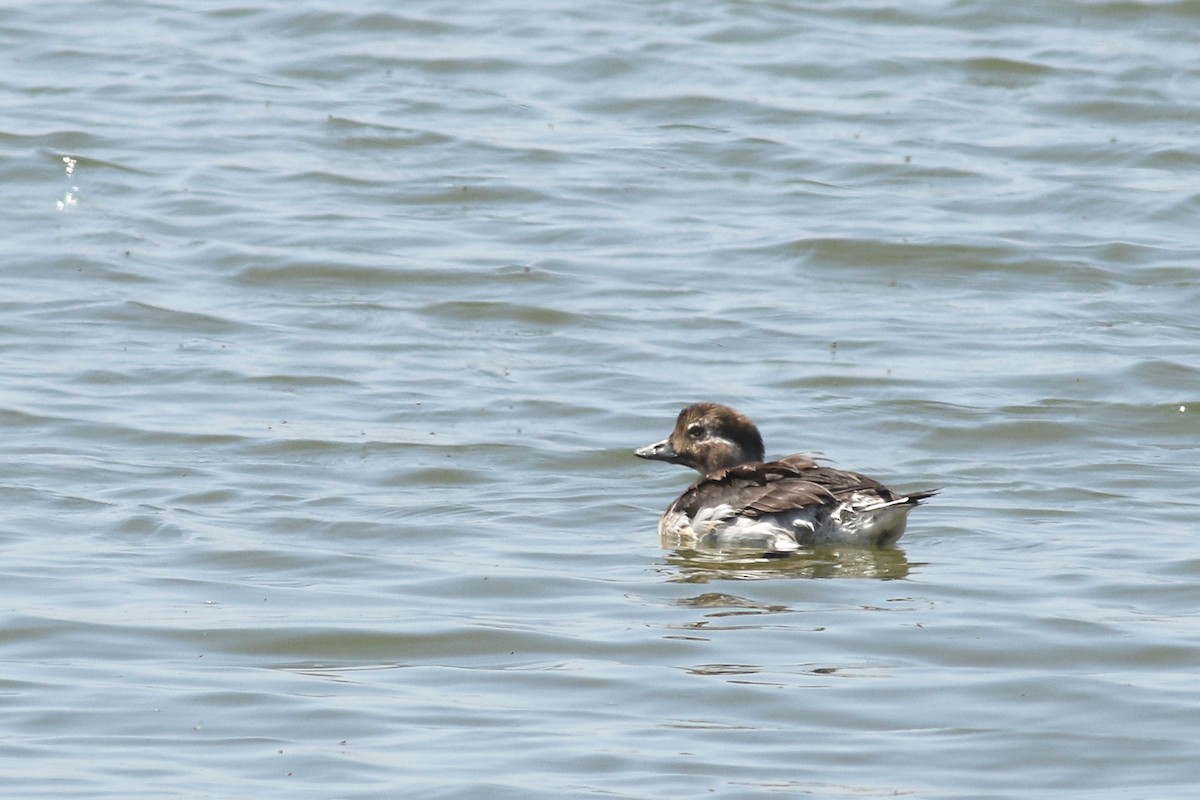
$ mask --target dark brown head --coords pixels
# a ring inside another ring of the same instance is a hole
[[[634,451],[638,457],[685,465],[705,475],[740,464],[762,462],[764,457],[763,441],[757,427],[746,417],[730,407],[713,403],[698,403],[686,407],[679,413],[674,430],[668,438]]]

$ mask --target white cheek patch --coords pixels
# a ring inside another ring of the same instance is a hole
[[[743,452],[742,447],[733,441],[721,436],[710,436],[701,442],[709,449],[716,450],[741,455]]]

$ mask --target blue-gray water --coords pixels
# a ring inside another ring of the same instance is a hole
[[[1200,4],[1193,2],[617,2],[199,3],[17,3],[0,10],[0,449],[0,782],[7,797],[426,798],[700,797],[1191,798],[1200,787],[1200,548],[1197,544],[1200,425]],[[766,563],[664,551],[655,519],[690,476],[630,455],[667,432],[680,405],[700,399],[730,402],[760,422],[771,454],[809,451],[902,488],[944,487],[893,551],[818,552]]]

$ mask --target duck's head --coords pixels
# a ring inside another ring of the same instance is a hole
[[[742,464],[762,462],[764,457],[764,449],[760,432],[751,420],[730,407],[714,403],[697,403],[686,407],[679,413],[674,430],[668,438],[634,451],[638,457],[685,465],[705,475]]]

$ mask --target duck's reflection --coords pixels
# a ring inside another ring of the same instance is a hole
[[[799,551],[781,556],[758,553],[738,553],[674,549],[666,558],[670,582],[705,583],[715,580],[756,580],[790,578],[863,578],[883,580],[903,579],[909,575],[910,565],[903,550],[895,548],[843,547],[828,547]]]
[[[708,592],[693,597],[680,599],[675,602],[678,606],[703,609],[719,609],[705,615],[711,617],[738,616],[790,612],[791,608],[784,605],[759,603],[750,599],[721,592]]]

